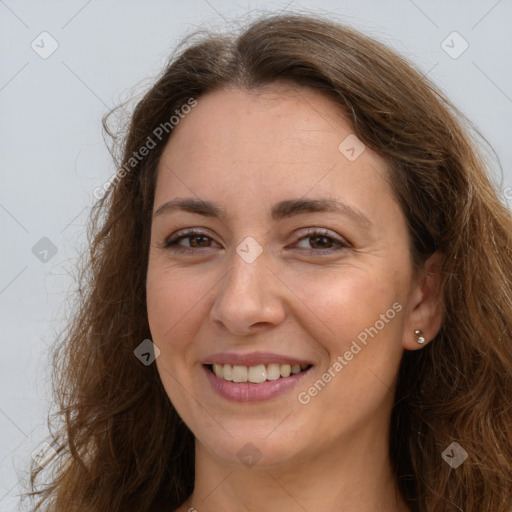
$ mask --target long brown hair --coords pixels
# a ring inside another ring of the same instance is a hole
[[[90,251],[83,265],[76,314],[55,350],[55,390],[62,422],[53,435],[52,445],[56,451],[50,482],[38,490],[41,467],[33,467],[31,483],[38,510],[96,512],[175,510],[192,493],[194,481],[194,439],[166,396],[155,365],[145,366],[134,356],[134,349],[150,335],[145,300],[145,285],[156,168],[171,128],[157,141],[153,131],[190,100],[216,89],[231,86],[250,89],[280,81],[324,91],[351,121],[354,134],[389,163],[389,179],[409,225],[412,261],[419,266],[436,250],[443,255],[440,292],[444,306],[443,328],[425,349],[404,353],[393,412],[390,451],[400,487],[412,510],[423,512],[509,512],[512,501],[512,246],[511,216],[490,181],[488,165],[480,153],[472,125],[426,77],[390,49],[350,28],[315,16],[294,15],[263,17],[236,34],[201,34],[187,39],[151,89],[136,106],[122,149],[121,173],[91,211]],[[455,470],[440,455],[454,441],[468,453],[468,459]],[[157,145],[135,163],[131,159],[151,136]]]

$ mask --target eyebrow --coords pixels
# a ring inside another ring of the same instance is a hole
[[[270,215],[273,220],[277,221],[297,215],[306,213],[325,212],[329,212],[342,214],[350,218],[356,222],[366,227],[372,226],[370,219],[357,209],[353,207],[334,199],[328,198],[306,199],[298,199],[284,200],[277,203],[272,207]],[[227,216],[225,211],[218,205],[209,201],[200,200],[195,198],[183,198],[171,200],[163,204],[157,209],[153,215],[154,218],[163,215],[167,215],[177,211],[183,211],[209,217],[225,220]]]

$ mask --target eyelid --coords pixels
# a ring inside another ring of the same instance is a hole
[[[340,252],[345,249],[353,247],[353,245],[345,238],[330,229],[317,227],[307,227],[300,230],[294,236],[294,240],[293,244],[297,244],[303,240],[310,238],[323,236],[331,239],[337,246],[331,248],[321,249],[315,249],[299,248],[299,250],[306,251],[311,254],[324,255]],[[181,239],[185,239],[195,236],[202,236],[209,239],[218,245],[214,237],[210,235],[208,228],[198,227],[192,228],[185,228],[174,233],[165,239],[162,244],[157,244],[157,247],[170,250],[174,252],[188,253],[197,252],[198,249],[210,249],[211,247],[196,248],[177,245],[177,242]]]
[[[297,238],[295,244],[302,239],[315,236],[325,236],[330,238],[342,245],[346,247],[352,247],[352,245],[346,238],[331,230],[326,228],[312,227],[308,227],[301,231],[296,235]]]
[[[209,230],[207,228],[199,227],[195,227],[193,228],[186,228],[179,230],[171,235],[165,238],[164,242],[158,246],[161,248],[170,248],[172,243],[177,241],[182,238],[186,238],[194,236],[203,236],[215,241],[213,236],[209,234]]]

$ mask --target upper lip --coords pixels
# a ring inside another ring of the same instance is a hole
[[[262,364],[264,365],[273,364],[307,365],[311,365],[312,362],[290,356],[266,352],[256,352],[244,354],[230,353],[227,352],[223,353],[218,353],[208,357],[201,362],[206,365],[211,364],[224,364],[244,366],[254,366]]]

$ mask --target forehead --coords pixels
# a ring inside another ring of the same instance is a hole
[[[344,199],[348,194],[352,200],[361,200],[372,211],[376,195],[393,195],[388,185],[385,162],[356,139],[351,126],[339,107],[323,93],[309,88],[284,84],[277,84],[272,86],[254,90],[231,88],[214,91],[198,98],[196,107],[174,128],[160,161],[155,202],[176,196],[195,195],[202,199],[218,197],[252,201],[256,198],[279,200],[288,197],[324,195]],[[360,154],[354,159],[347,158],[344,145],[347,140]]]
[[[236,155],[238,146],[229,146],[229,140],[234,139],[243,144],[242,149],[248,149],[252,146],[260,148],[259,144],[268,144],[268,149],[278,154],[280,149],[284,152],[291,145],[302,145],[309,142],[313,146],[322,145],[324,149],[329,141],[325,137],[331,133],[331,142],[336,142],[340,135],[351,133],[352,128],[339,107],[325,94],[311,88],[278,83],[270,86],[251,90],[229,87],[208,93],[198,99],[198,105],[173,131],[169,145],[173,145],[172,139],[178,143],[202,144],[205,151],[214,149],[210,146],[213,142],[216,155],[221,155],[224,150],[230,155]],[[269,142],[279,142],[280,146]]]

